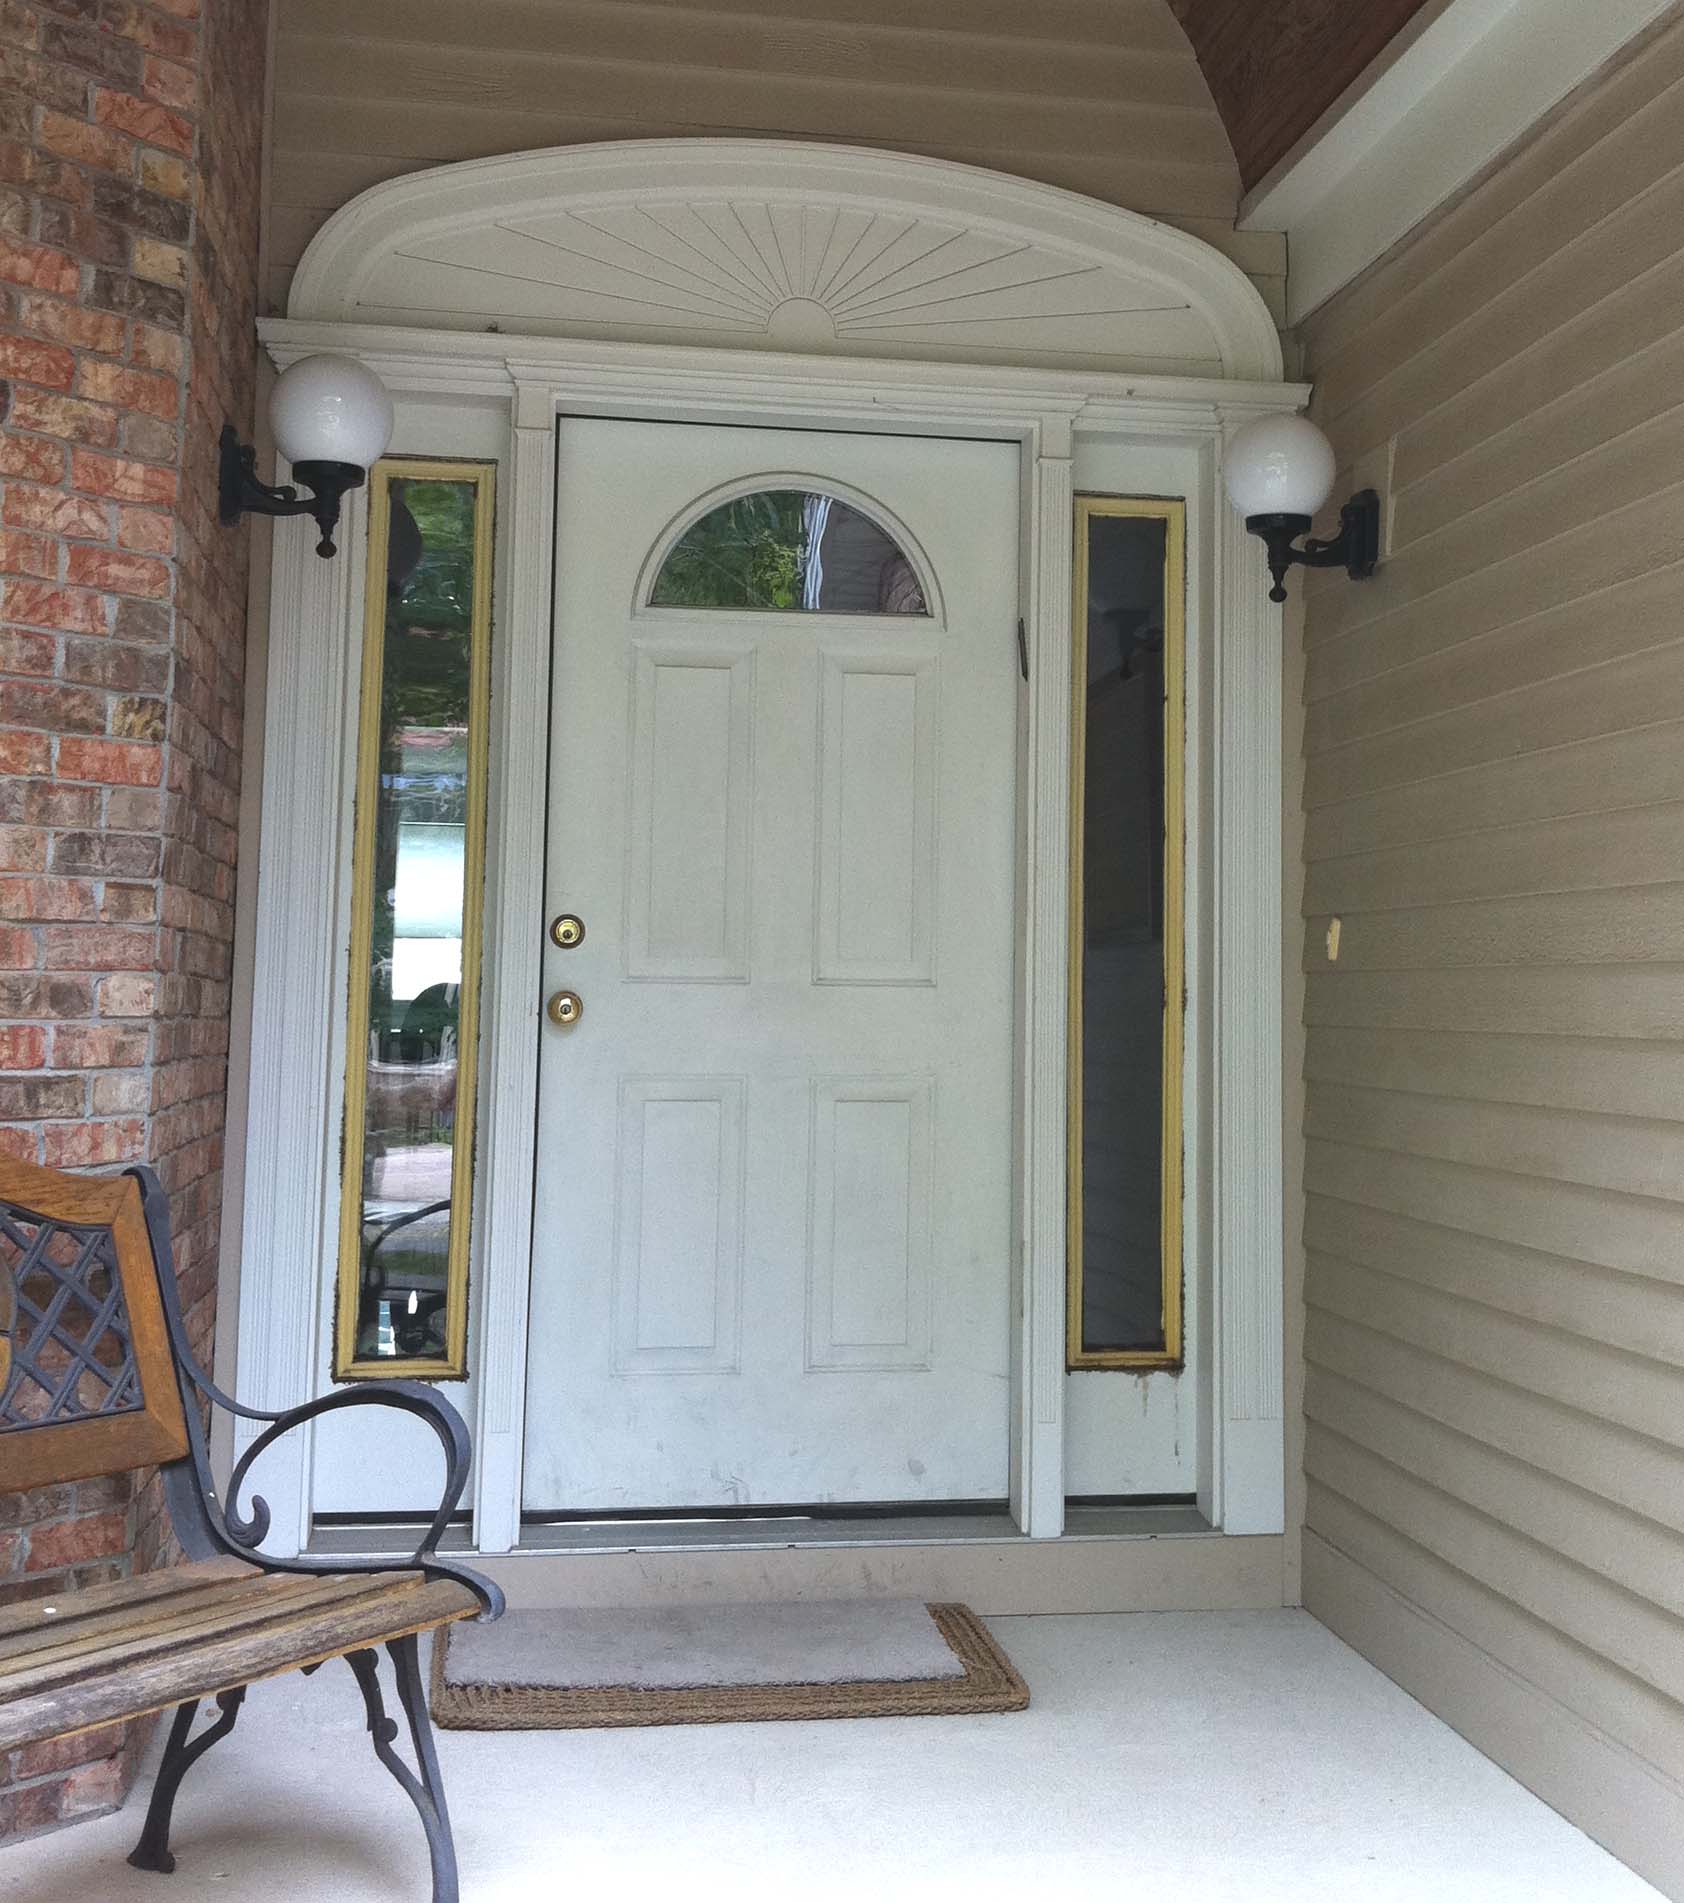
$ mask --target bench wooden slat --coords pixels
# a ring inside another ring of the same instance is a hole
[[[91,1674],[120,1671],[137,1661],[156,1662],[172,1652],[254,1633],[282,1621],[298,1622],[329,1614],[344,1603],[393,1599],[413,1592],[424,1583],[418,1575],[309,1576],[260,1574],[247,1581],[220,1584],[168,1601],[153,1620],[124,1621],[118,1608],[107,1609],[92,1630],[81,1631],[74,1617],[63,1627],[57,1619],[45,1622],[35,1644],[0,1662],[0,1699],[19,1698],[67,1686]]]
[[[454,1580],[386,1573],[303,1578],[305,1588],[326,1586],[325,1592],[275,1593],[303,1576],[255,1574],[246,1583],[251,1603],[235,1610],[218,1589],[219,1612],[188,1634],[182,1627],[168,1628],[153,1640],[115,1635],[35,1670],[0,1671],[0,1751],[134,1717],[469,1616],[479,1610],[474,1594]],[[212,1591],[227,1584],[225,1579],[210,1582]]]
[[[151,1601],[132,1617],[120,1606],[109,1607],[91,1619],[79,1618],[74,1600],[32,1634],[20,1634],[0,1644],[0,1695],[20,1695],[84,1669],[108,1670],[121,1666],[130,1656],[151,1654],[351,1597],[366,1580],[348,1586],[341,1574],[322,1578],[282,1574],[258,1574],[248,1579],[215,1582],[190,1593]]]
[[[153,1571],[139,1577],[121,1579],[101,1585],[73,1589],[66,1584],[53,1593],[0,1605],[0,1645],[15,1633],[34,1630],[40,1620],[42,1605],[53,1604],[65,1615],[90,1616],[114,1606],[128,1606],[192,1591],[206,1581],[257,1576],[260,1568],[231,1556]]]

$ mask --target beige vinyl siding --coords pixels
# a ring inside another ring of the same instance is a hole
[[[1388,558],[1372,584],[1307,577],[1305,640],[1306,1603],[1655,1880],[1684,1895],[1684,955],[1684,20],[1673,22],[1587,89],[1459,202],[1301,327],[1316,409],[1352,482],[1381,472],[1390,512]],[[1324,952],[1331,917],[1343,920],[1338,964]]]
[[[281,310],[293,266],[326,216],[371,184],[436,164],[553,145],[662,136],[794,136],[911,151],[998,169],[1096,196],[1187,229],[1227,250],[1281,309],[1286,249],[1280,235],[1234,232],[1239,174],[1213,100],[1167,0],[964,0],[566,0],[361,0],[288,0],[277,10],[268,281],[270,308]]]

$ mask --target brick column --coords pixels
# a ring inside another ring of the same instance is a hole
[[[158,1167],[171,1194],[180,1278],[195,1339],[209,1347],[216,1281],[243,668],[246,536],[216,523],[216,436],[225,417],[250,430],[267,0],[0,0],[0,908],[0,1150],[60,1167],[108,1167],[143,1158]],[[0,1600],[110,1577],[168,1558],[156,1490],[114,1480],[8,1496],[0,1468]],[[94,1813],[122,1801],[141,1737],[113,1731],[0,1759],[0,1838]]]

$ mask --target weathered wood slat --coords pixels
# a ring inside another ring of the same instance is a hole
[[[106,1639],[68,1658],[14,1673],[0,1667],[0,1750],[127,1719],[470,1616],[479,1609],[473,1594],[453,1580],[385,1573],[306,1579],[301,1594],[286,1575],[256,1575],[247,1585],[249,1602],[233,1609],[222,1580],[204,1589],[219,1595],[216,1609],[190,1630],[181,1625],[149,1638]]]
[[[173,1597],[199,1589],[200,1585],[255,1575],[259,1569],[231,1556],[204,1562],[157,1570],[135,1578],[122,1579],[77,1590],[73,1600],[79,1616],[97,1616],[112,1607],[142,1606],[155,1599]],[[0,1642],[15,1632],[33,1630],[40,1616],[40,1604],[66,1604],[70,1601],[49,1596],[45,1600],[25,1599],[0,1606]]]
[[[348,1589],[339,1579],[277,1574],[210,1584],[194,1592],[154,1601],[132,1617],[113,1607],[91,1620],[81,1619],[74,1595],[41,1621],[37,1631],[16,1634],[0,1646],[0,1689],[15,1694],[89,1670],[101,1671],[119,1668],[128,1658],[191,1645],[204,1636],[254,1627],[280,1618],[301,1617],[355,1595],[357,1582]]]
[[[82,1594],[67,1591],[22,1604],[0,1639],[0,1674],[27,1659],[40,1659],[55,1646],[108,1633],[124,1636],[162,1629],[204,1607],[233,1599],[249,1590],[249,1582],[261,1578],[258,1570],[233,1561],[228,1570],[184,1583],[174,1589],[147,1590],[154,1580],[168,1580],[174,1571],[201,1571],[197,1566],[150,1574],[102,1589],[102,1604],[88,1605]]]

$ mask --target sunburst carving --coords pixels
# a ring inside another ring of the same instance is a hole
[[[1189,350],[1188,306],[1117,270],[938,220],[841,207],[792,206],[757,199],[722,202],[667,202],[552,211],[435,238],[397,252],[416,300],[395,307],[417,317],[483,310],[528,325],[640,330],[793,348],[941,350],[964,354],[1020,348],[1032,332],[1045,348],[1103,354],[1125,323],[1134,355],[1179,359],[1200,354]]]
[[[377,186],[335,216],[313,242],[294,280],[291,314],[440,327],[861,355],[990,360],[1207,375],[1279,375],[1278,338],[1262,301],[1229,262],[1196,240],[1134,215],[1043,186],[934,161],[846,148],[763,141],[671,140],[570,148],[467,163]]]

